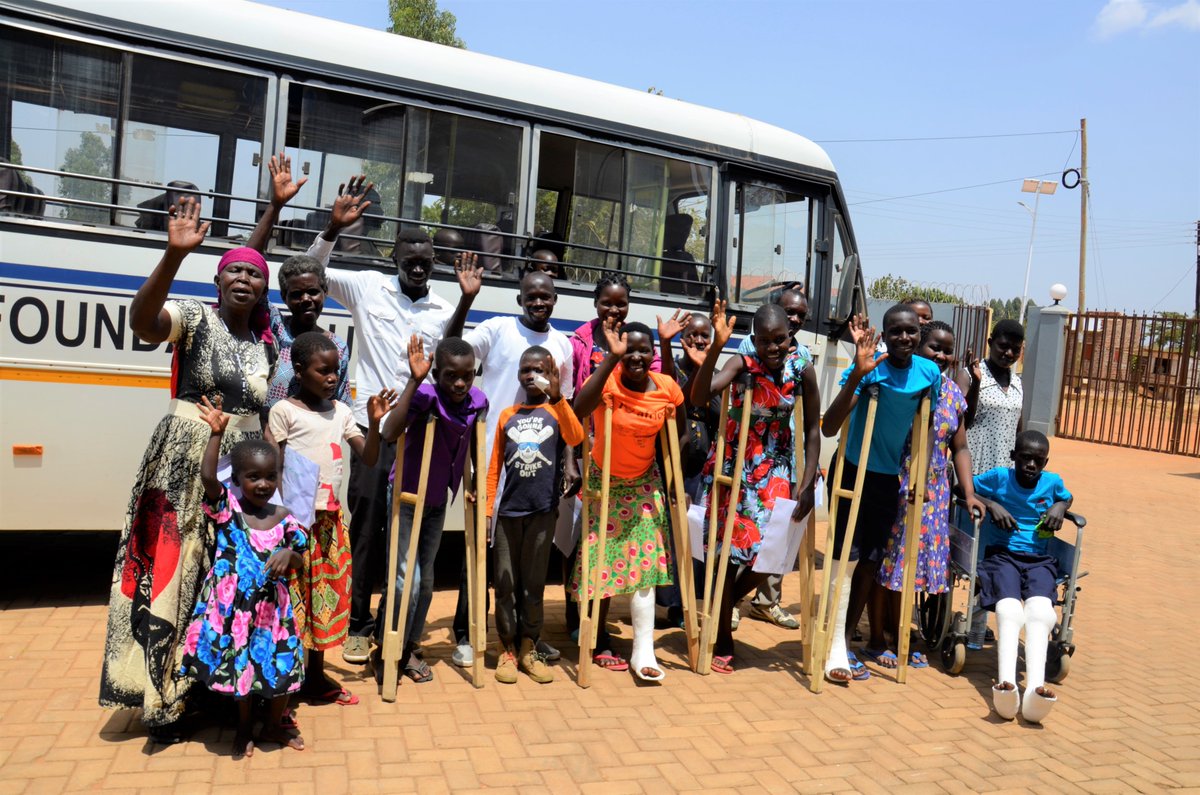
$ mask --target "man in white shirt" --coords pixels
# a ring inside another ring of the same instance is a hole
[[[396,240],[393,256],[398,274],[390,276],[374,269],[352,270],[327,267],[328,294],[350,311],[354,322],[357,359],[355,374],[356,394],[353,409],[356,422],[365,429],[367,397],[385,388],[401,390],[409,379],[408,340],[413,333],[420,333],[429,352],[445,337],[461,336],[465,319],[482,283],[482,269],[476,266],[474,254],[466,254],[454,265],[462,293],[456,308],[432,290],[429,283],[434,267],[434,250],[428,235],[420,229],[402,229]],[[381,451],[376,467],[366,467],[357,455],[352,455],[348,499],[353,573],[349,635],[343,649],[343,660],[363,665],[369,660],[370,638],[374,631],[374,615],[369,602],[384,569],[387,478],[395,457],[394,444]],[[360,218],[367,204],[361,178],[334,202],[328,226],[306,253],[327,265],[339,233]]]
[[[574,394],[572,347],[567,336],[551,326],[550,321],[558,297],[553,279],[542,271],[531,271],[522,277],[518,299],[523,313],[519,316],[495,316],[487,319],[465,334],[464,338],[474,349],[477,361],[482,362],[482,387],[492,408],[487,417],[485,460],[490,461],[499,415],[504,408],[523,402],[525,393],[518,376],[521,357],[530,346],[540,346],[550,351],[559,369],[563,397],[570,400]],[[473,654],[467,635],[467,616],[465,584],[460,587],[459,608],[453,623],[457,647],[452,660],[463,667],[472,664]],[[568,446],[565,456],[565,476],[567,490],[573,489],[579,478],[574,459],[574,450]],[[543,642],[539,642],[538,651],[557,660],[557,652]]]

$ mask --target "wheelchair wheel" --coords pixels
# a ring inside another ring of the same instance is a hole
[[[942,645],[940,655],[943,666],[947,672],[953,675],[959,674],[965,665],[966,653],[965,641],[960,638],[948,637]]]
[[[1060,683],[1067,678],[1070,670],[1071,655],[1065,651],[1059,646],[1055,645],[1049,650],[1045,674],[1047,681],[1054,683]]]
[[[949,594],[931,594],[921,591],[918,595],[918,614],[921,634],[930,649],[935,649],[939,646],[949,628],[951,602]]]

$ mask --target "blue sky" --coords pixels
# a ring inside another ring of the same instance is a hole
[[[655,86],[669,96],[754,117],[822,142],[843,180],[867,280],[889,272],[918,282],[972,285],[967,294],[1006,298],[1021,295],[1032,216],[1019,205],[1021,177],[1056,176],[1079,163],[1078,121],[1087,118],[1093,220],[1089,243],[1087,298],[1089,308],[1191,311],[1195,286],[1196,222],[1200,217],[1200,15],[1200,0],[982,3],[777,0],[705,0],[570,2],[559,0],[441,0],[458,17],[458,34],[472,50],[639,89]],[[1049,285],[1060,280],[1071,290],[1066,304],[1075,305],[1078,278],[1079,190],[1060,189],[1040,202],[1030,296],[1045,304]],[[270,0],[270,4],[378,29],[387,25],[387,0]],[[984,138],[1017,133],[1054,133]]]

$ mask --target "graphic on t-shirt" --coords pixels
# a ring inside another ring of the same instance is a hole
[[[554,465],[541,451],[540,445],[554,434],[554,428],[545,425],[543,418],[537,415],[518,419],[515,424],[507,429],[507,437],[517,445],[517,450],[507,462],[507,466],[514,468],[520,477],[535,477],[543,465]]]

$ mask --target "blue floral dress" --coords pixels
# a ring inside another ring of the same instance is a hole
[[[951,500],[950,469],[952,462],[948,445],[963,421],[967,406],[962,392],[952,379],[943,375],[933,420],[933,441],[915,573],[915,589],[935,594],[944,593],[948,587],[949,533],[949,509]],[[878,575],[878,582],[894,592],[903,589],[904,524],[908,507],[907,498],[911,458],[910,441],[906,444],[905,459],[901,472],[900,501],[897,515]]]
[[[185,636],[181,674],[199,682],[215,692],[242,698],[253,695],[268,699],[298,690],[303,679],[303,655],[296,629],[286,578],[269,579],[265,564],[274,552],[284,548],[303,554],[308,542],[304,528],[290,515],[269,530],[258,530],[248,526],[237,499],[226,490],[216,502],[205,501],[204,510],[216,526],[216,550],[214,562],[204,581]]]
[[[747,565],[752,564],[762,544],[762,529],[770,518],[777,498],[791,499],[795,481],[793,412],[796,400],[802,395],[802,374],[812,363],[811,354],[805,346],[799,346],[784,362],[778,384],[756,355],[743,355],[745,369],[754,379],[752,394],[752,414],[736,518],[732,534],[731,563]],[[722,472],[729,477],[734,473],[734,450],[737,445],[745,389],[736,379],[732,388],[731,407],[725,428],[718,431],[725,433],[725,458]],[[708,504],[716,463],[715,442],[704,469],[704,502]],[[718,508],[718,540],[723,540],[728,500]],[[706,535],[710,517],[706,512],[704,527]]]

